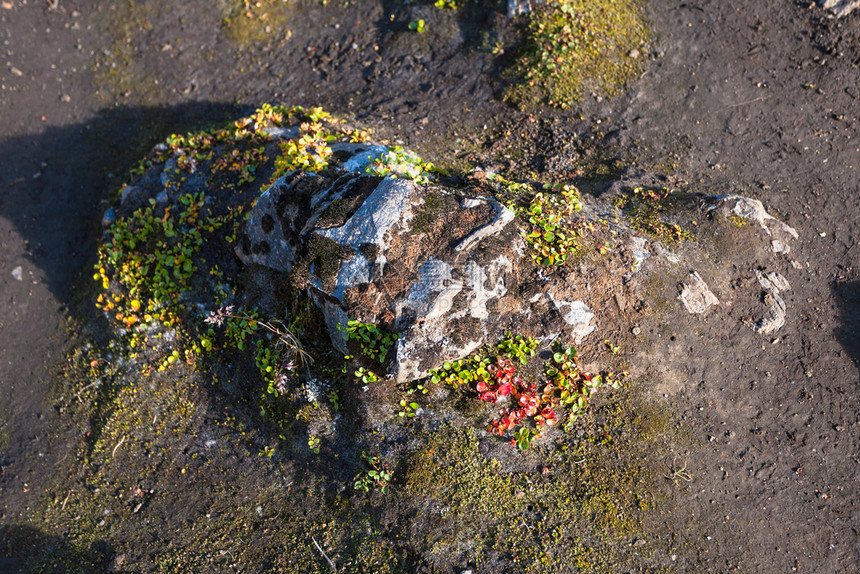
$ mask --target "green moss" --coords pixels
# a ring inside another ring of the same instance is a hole
[[[440,212],[444,204],[443,198],[440,194],[430,192],[425,196],[423,205],[416,212],[411,222],[411,231],[414,233],[426,233],[430,231],[434,223],[438,220]]]
[[[247,0],[231,0],[228,4],[225,17],[222,21],[222,29],[230,40],[235,44],[240,47],[275,39],[281,36],[281,30],[289,23],[295,11],[295,1],[286,2],[279,0],[264,0],[259,2]]]
[[[443,517],[422,542],[429,548],[429,558],[462,552],[461,540],[470,540],[469,555],[478,565],[497,556],[516,557],[517,571],[540,572],[576,565],[589,571],[609,573],[629,549],[629,540],[637,534],[654,503],[649,492],[651,482],[656,476],[646,460],[647,445],[641,441],[630,414],[631,394],[620,393],[612,400],[601,405],[596,416],[585,417],[579,426],[581,439],[560,438],[553,445],[514,456],[503,449],[493,452],[504,457],[501,461],[484,455],[481,443],[496,440],[482,437],[474,429],[446,426],[420,437],[423,447],[410,455],[402,478],[407,494],[423,498],[425,507],[444,509]],[[511,469],[536,466],[537,471]]]
[[[679,243],[683,241],[696,239],[694,235],[677,224],[666,220],[670,217],[677,215],[677,207],[680,202],[688,198],[687,194],[681,194],[667,188],[659,189],[651,189],[636,188],[614,201],[614,206],[625,214],[632,228],[667,243]]]
[[[525,43],[517,62],[509,73],[516,81],[506,92],[506,99],[525,106],[542,103],[565,108],[579,101],[590,91],[610,95],[616,92],[640,72],[641,64],[637,53],[651,35],[640,0],[549,0],[536,8],[529,23]]]
[[[94,81],[97,93],[104,103],[111,103],[120,98],[136,102],[153,102],[159,100],[162,96],[157,80],[144,63],[144,54],[139,46],[141,38],[152,28],[157,9],[156,3],[137,0],[121,0],[110,6],[111,9],[98,24],[103,36],[109,39],[108,47],[99,55],[94,66]]]
[[[315,271],[324,283],[334,279],[339,270],[341,261],[345,260],[353,255],[353,251],[351,247],[341,245],[332,239],[313,233],[307,241],[308,261],[315,266]]]

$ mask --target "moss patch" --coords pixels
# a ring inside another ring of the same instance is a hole
[[[273,39],[281,36],[280,32],[292,18],[295,8],[294,1],[270,0],[257,1],[247,0],[231,0],[228,5],[225,16],[222,21],[222,28],[229,39],[240,47]]]
[[[529,22],[525,41],[520,56],[508,74],[517,81],[506,91],[506,99],[525,106],[542,103],[565,108],[581,100],[589,91],[610,95],[616,92],[640,72],[643,46],[650,36],[649,29],[640,0],[550,0],[537,7]]]

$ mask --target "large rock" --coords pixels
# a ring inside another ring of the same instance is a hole
[[[468,196],[436,185],[420,185],[410,180],[348,172],[336,177],[293,172],[276,181],[258,200],[249,217],[237,254],[243,262],[295,273],[324,314],[331,341],[342,353],[348,351],[342,328],[351,318],[378,325],[399,335],[388,372],[401,382],[426,376],[428,369],[439,367],[443,361],[464,357],[483,344],[500,338],[508,328],[542,337],[562,335],[577,342],[594,330],[594,315],[585,303],[576,297],[573,277],[545,276],[540,280],[544,283],[524,300],[521,287],[530,282],[534,268],[512,212],[492,198]]]

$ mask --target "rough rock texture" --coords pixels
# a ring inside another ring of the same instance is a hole
[[[858,8],[860,8],[860,0],[821,0],[821,3],[824,8],[828,9],[838,17],[846,16]]]
[[[389,371],[399,382],[419,378],[446,360],[464,357],[482,344],[502,337],[511,324],[542,337],[562,335],[577,342],[594,330],[594,316],[587,304],[574,296],[573,278],[543,277],[545,284],[526,302],[516,292],[535,270],[517,226],[514,213],[492,198],[465,197],[442,187],[417,184],[410,180],[378,177],[351,172],[332,179],[295,171],[278,180],[259,198],[250,214],[237,255],[245,263],[301,273],[308,292],[322,310],[334,346],[344,353],[347,349],[342,328],[350,318],[377,324],[400,335]]]
[[[719,300],[713,293],[705,282],[697,272],[693,271],[685,282],[681,284],[682,289],[679,298],[688,312],[692,314],[702,314],[710,307],[719,304]]]
[[[790,290],[790,286],[787,280],[780,273],[773,272],[765,274],[758,270],[755,270],[755,274],[764,292],[764,297],[765,303],[769,304],[769,309],[766,315],[754,325],[755,332],[763,334],[770,334],[778,330],[785,325],[786,318],[786,305],[784,299],[780,296],[780,292]]]
[[[799,238],[796,230],[768,213],[762,203],[758,200],[736,195],[722,195],[713,197],[716,203],[708,207],[708,211],[716,210],[733,215],[749,222],[758,224],[769,236],[773,237],[772,246],[774,253],[790,253],[789,241]]]
[[[621,310],[648,290],[649,274],[641,270],[688,264],[689,274],[681,280],[678,298],[689,313],[700,315],[721,302],[694,268],[703,264],[646,238],[620,223],[608,224],[612,207],[597,199],[585,198],[580,218],[604,222],[616,248],[601,255],[598,271],[585,264],[549,269],[534,264],[522,235],[523,223],[497,200],[480,195],[483,188],[454,188],[362,173],[367,165],[386,151],[383,146],[339,144],[339,169],[316,174],[294,171],[277,180],[253,205],[236,253],[244,263],[293,273],[293,284],[303,287],[322,311],[334,347],[346,355],[349,345],[343,328],[350,319],[373,324],[399,336],[387,366],[387,373],[400,383],[421,378],[445,361],[463,358],[485,343],[499,341],[509,329],[547,341],[559,338],[578,345],[596,329],[596,310],[615,304]],[[735,195],[713,196],[708,213],[750,221],[765,231],[766,242],[754,249],[765,258],[755,265],[779,263],[798,233],[766,212],[760,201]],[[768,306],[768,314],[754,325],[757,332],[767,334],[779,329],[785,322],[785,303],[778,293],[788,287],[778,274],[756,272]],[[717,281],[719,289],[726,289],[725,281]],[[760,296],[750,291],[747,298]]]

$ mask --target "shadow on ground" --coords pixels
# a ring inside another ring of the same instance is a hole
[[[5,166],[0,172],[0,185],[5,191],[0,197],[0,216],[12,223],[23,240],[27,256],[43,273],[51,291],[59,301],[67,303],[75,273],[95,254],[94,244],[100,234],[100,222],[103,209],[101,202],[127,178],[128,170],[157,141],[174,132],[183,132],[193,127],[235,115],[236,109],[231,105],[202,102],[195,102],[169,107],[121,107],[103,111],[90,121],[66,127],[48,127],[41,134],[7,139],[0,144],[0,154]]]
[[[860,364],[860,281],[853,281],[839,284],[833,288],[838,305],[841,321],[841,325],[834,330],[835,335],[850,356],[856,363]]]
[[[117,561],[112,548],[107,542],[100,540],[94,541],[87,547],[74,545],[61,537],[48,535],[29,526],[13,525],[1,525],[0,530],[0,571],[11,574],[16,573],[39,572],[88,574],[114,571]]]

